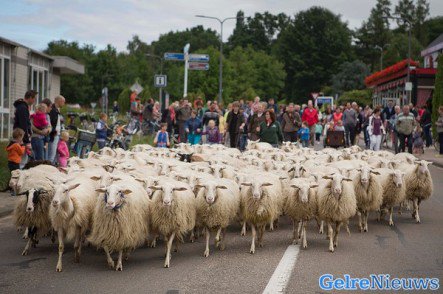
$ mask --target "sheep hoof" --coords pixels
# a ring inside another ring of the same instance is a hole
[[[295,238],[292,242],[292,245],[297,245],[298,243],[298,242]]]
[[[241,234],[241,236],[246,236],[246,233],[242,231]]]
[[[393,221],[389,221],[389,226],[394,226],[394,222]]]
[[[164,266],[164,268],[169,268],[170,267],[169,263],[165,263]]]
[[[334,251],[333,247],[332,249],[330,248],[329,250],[332,254]]]
[[[153,241],[152,241],[150,246],[151,248],[155,248],[156,246],[156,240],[155,240]]]
[[[204,255],[204,257],[208,257],[209,255],[209,250],[205,250]]]
[[[115,270],[118,271],[122,271],[122,264],[119,265],[118,264]]]
[[[365,227],[364,232],[368,232],[368,229],[366,228]]]
[[[255,253],[255,249],[250,249],[250,254],[254,254]]]
[[[110,261],[108,261],[108,266],[110,269],[114,269],[115,267],[114,261],[112,260]]]
[[[78,256],[76,252],[74,259],[74,262],[77,263],[81,262],[80,261],[80,257],[79,254]]]
[[[220,252],[221,251],[225,250],[225,244],[223,243],[222,242],[219,248]]]
[[[25,256],[29,254],[29,250],[25,249],[22,253],[23,256]]]
[[[56,272],[62,272],[62,266],[60,265],[61,266],[57,265],[56,270]]]

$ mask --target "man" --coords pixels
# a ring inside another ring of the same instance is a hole
[[[426,105],[422,106],[422,112],[423,110],[420,120],[420,124],[423,130],[424,136],[425,134],[426,148],[429,148],[432,144],[432,138],[431,131],[432,121],[431,114]]]
[[[414,115],[410,111],[409,105],[403,105],[403,112],[398,115],[396,122],[396,128],[400,142],[399,152],[405,152],[405,144],[407,139],[408,147],[408,152],[412,154],[412,134],[414,129],[416,125],[416,121]]]
[[[182,103],[177,112],[177,118],[179,130],[180,142],[186,143],[187,141],[185,129],[185,125],[187,120],[191,117],[192,108],[191,108],[187,99],[182,99]]]
[[[309,99],[307,107],[304,109],[302,117],[302,122],[307,122],[309,128],[310,134],[310,141],[312,146],[314,146],[315,142],[315,128],[318,121],[318,114],[317,110],[313,107],[313,103],[311,99],[310,101]]]
[[[382,114],[384,118],[385,121],[389,121],[390,120],[392,115],[395,115],[395,106],[393,100],[389,100],[386,107],[383,109]]]
[[[239,108],[239,104],[238,102],[234,102],[232,111],[228,113],[227,119],[226,122],[226,129],[229,133],[230,139],[230,147],[233,148],[238,148],[239,136],[243,131],[245,124],[244,116],[243,113],[240,113]]]
[[[276,116],[278,116],[278,108],[276,104],[275,105],[275,101],[274,98],[270,98],[269,100],[268,98],[268,104],[267,109],[273,109]]]
[[[285,113],[283,114],[282,119],[281,127],[283,132],[284,139],[285,141],[296,142],[297,140],[297,132],[299,129],[301,125],[301,118],[298,112],[294,110],[294,104],[290,103],[287,108]]]
[[[396,155],[399,151],[398,140],[398,133],[396,129],[396,122],[398,117],[401,112],[401,110],[400,106],[396,105],[394,108],[394,115],[391,115],[389,123],[392,127],[392,138],[394,150],[394,151]]]
[[[13,104],[15,108],[13,129],[19,128],[24,131],[23,143],[26,147],[27,150],[31,150],[30,138],[32,134],[32,128],[30,118],[30,114],[29,110],[31,106],[35,103],[36,96],[39,93],[33,90],[30,90],[25,93],[24,99],[20,99],[16,100]],[[28,159],[26,151],[23,156],[20,165],[20,169],[27,163]]]
[[[254,105],[252,106],[254,114],[249,117],[249,121],[248,126],[249,136],[250,140],[254,141],[260,139],[259,135],[259,131],[257,131],[257,129],[260,125],[261,123],[265,121],[265,118],[263,114],[263,109],[264,109],[262,104],[257,104],[259,105]]]
[[[354,143],[355,139],[357,120],[357,115],[356,111],[352,108],[351,103],[348,102],[346,105],[346,108],[343,114],[343,118],[342,119],[345,130],[345,134],[346,144],[348,147],[352,145]]]
[[[59,94],[54,100],[51,111],[49,113],[52,130],[50,134],[50,142],[48,145],[48,160],[55,164],[55,159],[58,143],[60,139],[61,129],[61,117],[60,110],[65,104],[65,98]]]

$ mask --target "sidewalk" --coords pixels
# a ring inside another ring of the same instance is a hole
[[[0,218],[10,215],[13,211],[15,207],[16,199],[18,199],[18,197],[16,197],[10,196],[10,193],[8,192],[0,192]]]
[[[443,168],[443,158],[438,158],[434,156],[439,153],[435,150],[436,149],[432,147],[428,149],[426,149],[424,150],[424,154],[420,155],[416,155],[418,158],[433,162],[434,165],[439,167],[442,168]]]

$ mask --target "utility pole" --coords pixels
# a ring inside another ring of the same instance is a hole
[[[196,15],[196,17],[204,18],[213,19],[217,20],[220,24],[220,50],[219,71],[219,88],[218,103],[221,103],[222,99],[223,87],[223,81],[222,83],[223,77],[223,73],[222,75],[223,69],[223,25],[226,20],[233,19],[241,19],[244,17],[229,17],[222,20],[220,18],[208,16],[200,15]]]
[[[189,53],[190,43],[186,44],[183,50],[184,54],[185,65],[184,78],[184,91],[183,98],[187,97],[187,93],[188,75],[188,67],[189,57]]]
[[[160,73],[162,76],[163,72],[163,64],[164,58],[153,54],[145,54],[146,56],[159,59],[160,61]],[[159,87],[159,102],[162,103],[163,91],[163,87]]]

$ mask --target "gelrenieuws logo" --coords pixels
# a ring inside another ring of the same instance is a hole
[[[389,290],[438,290],[440,287],[439,278],[402,278],[392,277],[388,274],[377,274],[379,275],[372,274],[368,277],[364,278],[353,278],[347,274],[343,275],[343,278],[339,277],[334,278],[333,274],[325,274],[319,277],[319,285],[322,290]]]

